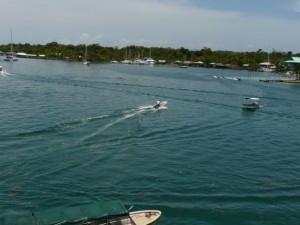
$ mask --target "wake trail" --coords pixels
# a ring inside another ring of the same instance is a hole
[[[122,116],[107,124],[102,127],[101,127],[94,132],[82,138],[81,141],[83,142],[96,136],[104,132],[110,128],[126,120],[139,115],[146,112],[154,112],[160,110],[167,109],[167,107],[165,106],[158,108],[160,109],[156,109],[151,105],[147,105],[143,106],[138,107],[140,108],[124,111]]]
[[[8,72],[4,70],[0,72],[1,77],[2,76],[5,76],[14,75],[9,73]]]
[[[94,121],[102,119],[109,116],[105,115],[102,115],[104,116],[98,116],[87,118],[82,119],[77,121],[62,123],[48,127],[43,129],[35,130],[27,132],[21,133],[15,135],[13,135],[17,137],[24,136],[37,136],[44,135],[55,134],[59,133],[73,130],[86,125],[87,124]]]

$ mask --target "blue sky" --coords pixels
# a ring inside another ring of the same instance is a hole
[[[13,41],[17,43],[44,44],[54,41],[65,44],[99,44],[103,46],[122,47],[129,45],[142,45],[148,47],[165,47],[178,48],[183,47],[194,50],[206,47],[216,50],[253,51],[260,49],[267,51],[291,51],[295,53],[300,53],[300,0],[84,0],[14,0],[12,1],[2,1],[1,6],[0,20],[1,25],[0,44],[6,44],[10,42],[10,30],[13,29]]]

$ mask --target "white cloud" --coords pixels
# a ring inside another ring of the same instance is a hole
[[[79,40],[84,41],[90,38],[90,35],[86,33],[84,33],[80,35]]]
[[[66,45],[71,44],[71,41],[69,39],[65,38],[64,38],[60,41],[59,42],[59,43],[66,44]]]
[[[103,36],[102,34],[98,34],[95,38],[95,40],[100,40],[104,37]]]

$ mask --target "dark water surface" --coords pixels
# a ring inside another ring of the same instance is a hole
[[[39,60],[22,59],[14,63],[1,62],[2,66],[9,74],[0,77],[0,225],[23,225],[32,224],[31,212],[52,207],[75,205],[105,199],[121,199],[127,206],[134,205],[133,210],[156,209],[163,211],[160,224],[167,225],[181,224],[218,225],[249,224],[253,225],[300,224],[300,85],[258,82],[259,77],[276,76],[271,74],[240,71],[193,68],[182,69],[174,67],[115,65],[92,65],[88,68],[79,63]],[[263,106],[253,113],[241,110],[243,98],[248,96],[259,97]],[[147,108],[157,100],[168,100],[168,107],[157,110]],[[213,75],[235,77],[241,77],[242,81],[214,78]]]

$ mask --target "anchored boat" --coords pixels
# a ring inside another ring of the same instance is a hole
[[[151,210],[135,211],[131,212],[123,205],[121,201],[117,200],[112,201],[102,201],[78,206],[70,207],[62,207],[50,209],[43,211],[39,211],[32,214],[37,225],[65,225],[69,224],[78,225],[152,225],[156,224],[160,220],[161,212],[157,210]]]
[[[11,39],[10,48],[10,52],[8,53],[6,53],[4,60],[5,61],[9,61],[13,62],[14,61],[18,61],[18,58],[15,57],[13,51],[13,46],[12,33],[12,29],[11,31]]]
[[[83,62],[83,64],[89,66],[91,62],[88,60],[87,53],[87,46],[85,46],[85,56]]]

